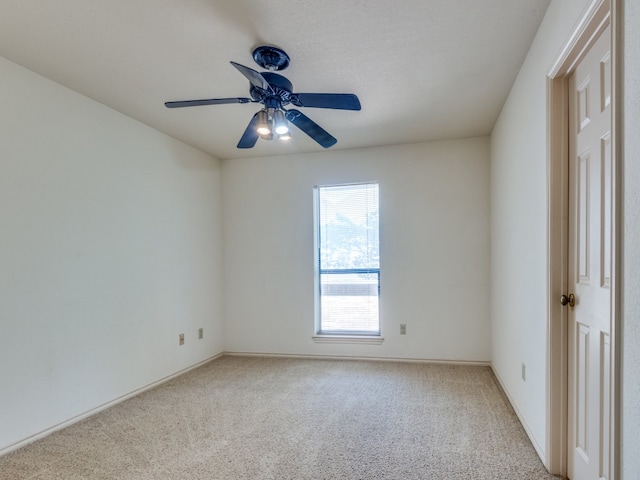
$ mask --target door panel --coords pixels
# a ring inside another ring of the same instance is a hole
[[[588,415],[589,366],[589,341],[590,329],[587,325],[577,324],[576,341],[576,399],[575,446],[579,454],[587,461],[589,460]]]
[[[579,283],[583,285],[589,285],[590,281],[589,270],[590,247],[589,243],[589,207],[590,193],[589,189],[590,185],[589,179],[590,153],[588,150],[578,156],[577,165],[577,200],[576,204],[577,228],[578,233],[576,249],[578,271],[577,276]]]
[[[606,28],[577,67],[569,82],[570,139],[569,164],[569,288],[576,298],[575,306],[569,307],[569,413],[568,417],[569,443],[568,473],[570,478],[576,480],[610,479],[610,432],[611,356],[610,339],[611,307],[611,230],[612,224],[611,107],[610,29]]]
[[[601,255],[601,287],[610,288],[611,276],[611,261],[612,251],[611,247],[612,231],[612,177],[611,138],[610,133],[600,140],[601,143],[602,173],[601,172],[602,184],[602,219],[601,240],[602,244]]]

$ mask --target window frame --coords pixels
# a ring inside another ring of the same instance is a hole
[[[323,188],[356,186],[361,185],[376,185],[380,194],[380,183],[376,181],[368,181],[366,182],[355,182],[315,185],[313,189],[313,222],[314,276],[314,331],[313,340],[318,343],[356,343],[379,344],[383,343],[382,328],[381,307],[380,303],[381,295],[381,269],[379,264],[377,268],[321,269],[320,206],[320,193]],[[378,331],[343,330],[321,330],[321,315],[321,274],[353,274],[355,273],[376,274],[378,279],[377,284],[378,312]],[[380,226],[378,222],[378,249],[380,246]],[[380,205],[378,196],[378,209]]]

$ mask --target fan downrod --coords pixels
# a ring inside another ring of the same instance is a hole
[[[255,62],[261,67],[270,71],[280,71],[285,69],[289,66],[290,58],[287,53],[277,47],[269,46],[260,46],[255,48],[252,54]]]

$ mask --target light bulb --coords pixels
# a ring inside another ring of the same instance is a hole
[[[286,119],[282,110],[276,110],[273,117],[275,129],[275,132],[280,135],[283,135],[289,132],[289,130]]]
[[[269,126],[268,116],[266,110],[262,110],[257,113],[257,125],[256,130],[258,134],[263,136],[268,135],[272,132]]]

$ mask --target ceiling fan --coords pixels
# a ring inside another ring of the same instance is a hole
[[[292,83],[282,75],[275,73],[288,67],[291,58],[282,50],[271,46],[259,46],[253,52],[253,60],[268,72],[258,72],[250,68],[234,62],[229,62],[250,81],[250,97],[222,98],[165,102],[165,107],[170,108],[238,103],[261,103],[264,107],[254,115],[239,141],[236,148],[253,148],[259,138],[270,140],[274,138],[285,140],[290,138],[288,122],[292,123],[323,147],[328,148],[338,142],[335,138],[299,110],[285,107],[290,104],[294,106],[346,110],[360,110],[361,106],[358,97],[354,94],[314,93],[294,93]]]

